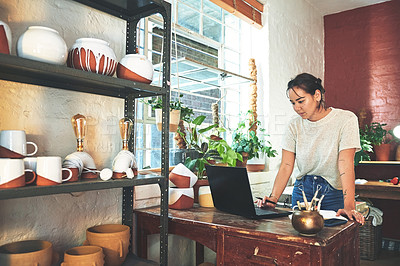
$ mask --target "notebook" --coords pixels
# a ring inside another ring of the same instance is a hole
[[[288,216],[291,212],[278,209],[270,209],[258,208],[254,203],[246,168],[240,167],[230,167],[206,165],[206,170],[214,205],[217,209],[228,213],[242,216],[247,218],[256,219],[270,218]]]

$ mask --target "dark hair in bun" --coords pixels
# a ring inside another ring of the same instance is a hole
[[[319,108],[325,108],[325,100],[324,93],[325,95],[325,90],[322,85],[322,80],[310,74],[306,73],[303,73],[298,75],[293,79],[288,82],[286,93],[288,94],[290,89],[293,89],[293,87],[298,87],[302,89],[307,93],[313,95],[314,95],[317,89],[321,92],[321,100],[319,104]]]

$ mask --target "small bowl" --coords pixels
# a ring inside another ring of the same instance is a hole
[[[322,215],[320,215],[318,211],[309,211],[305,210],[299,211],[301,210],[294,210],[292,216],[292,225],[296,231],[297,231],[301,234],[299,235],[308,236],[313,236],[315,235],[323,229],[324,225],[324,220]]]

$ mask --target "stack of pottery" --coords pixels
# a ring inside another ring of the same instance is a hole
[[[126,54],[117,65],[117,77],[138,82],[149,84],[153,81],[153,75],[154,71],[152,63],[144,55],[136,54]]]
[[[174,209],[188,209],[193,207],[194,201],[194,192],[193,187],[197,180],[197,176],[184,165],[180,163],[173,169],[169,175],[170,184],[169,195],[169,208]]]
[[[0,53],[6,54],[10,54],[11,53],[11,49],[12,37],[11,31],[8,25],[2,21],[0,21]]]
[[[38,149],[35,143],[26,141],[26,133],[22,130],[2,130],[0,133],[0,188],[12,188],[21,187],[34,182],[36,178],[36,157],[25,158],[25,157],[34,155]],[[35,150],[31,153],[27,153],[27,145],[32,145]]]
[[[17,44],[17,55],[20,57],[43,62],[61,65],[65,64],[67,57],[67,53],[68,51],[66,43],[56,30],[47,27],[39,26],[30,26],[19,38]]]
[[[0,265],[5,266],[37,265],[44,266],[48,266],[52,265],[53,252],[52,243],[47,241],[39,240],[24,240],[26,241],[21,241],[9,243],[2,246],[0,246]]]
[[[80,38],[75,41],[70,50],[68,54],[67,66],[73,68],[108,76],[113,76],[116,70],[117,63],[116,56],[114,52],[106,41],[100,39],[92,38]]]

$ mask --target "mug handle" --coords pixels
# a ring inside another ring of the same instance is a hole
[[[65,171],[63,170],[68,171],[69,171],[69,175],[67,178],[60,180],[63,182],[70,180],[72,177],[72,171],[70,169],[66,168],[63,168],[60,170]]]
[[[31,180],[27,181],[25,181],[26,186],[27,185],[33,183],[36,179],[37,175],[36,174],[33,170],[29,169],[25,169],[25,172],[32,172],[33,176],[33,178]]]
[[[35,153],[39,150],[38,149],[37,145],[33,142],[26,142],[27,146],[29,144],[33,145],[35,149],[34,152],[31,153],[26,155],[27,156],[31,156],[35,154],[37,154]]]

